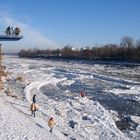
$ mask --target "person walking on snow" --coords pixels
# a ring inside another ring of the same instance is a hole
[[[33,99],[33,103],[36,103],[36,95],[34,93],[33,97],[32,101]]]
[[[56,125],[56,123],[53,117],[50,117],[49,121],[48,119],[48,125],[50,128],[50,133],[52,133],[54,125]]]
[[[32,103],[31,106],[31,117],[33,115],[35,117],[36,106],[35,103]]]

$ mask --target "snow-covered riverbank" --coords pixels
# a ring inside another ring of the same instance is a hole
[[[6,139],[17,140],[49,140],[58,139],[62,140],[66,139],[87,140],[102,140],[106,139],[117,140],[123,140],[129,139],[127,134],[122,132],[116,127],[115,120],[119,118],[117,118],[117,114],[110,112],[114,112],[106,109],[98,102],[98,98],[100,99],[103,97],[112,95],[125,97],[124,89],[130,91],[126,92],[131,94],[134,90],[136,95],[139,99],[139,90],[140,82],[136,76],[140,76],[139,74],[140,66],[132,69],[120,69],[116,70],[116,68],[110,67],[109,68],[103,65],[97,65],[79,64],[75,62],[64,62],[37,60],[21,59],[14,57],[8,57],[6,56],[4,60],[4,65],[6,65],[8,71],[11,73],[5,81],[5,89],[9,88],[12,93],[19,98],[8,96],[3,92],[0,97],[1,103],[0,109],[1,129],[0,138]],[[33,94],[37,94],[37,102],[40,107],[36,114],[36,116],[34,119],[30,114],[30,105]],[[47,121],[50,116],[54,116],[56,120],[56,126],[53,134],[50,134],[49,129],[47,125]],[[130,139],[140,139],[138,126],[136,131],[131,133]],[[88,93],[87,97],[83,98],[79,98],[79,94],[82,90]],[[23,81],[18,81],[15,79],[19,76],[23,77]],[[119,90],[116,88],[121,87]],[[136,121],[135,117],[132,118]],[[120,90],[124,91],[122,91],[120,95]]]

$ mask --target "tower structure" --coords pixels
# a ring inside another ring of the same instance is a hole
[[[11,34],[10,26],[9,26],[6,31],[6,34],[0,35],[0,41],[17,41],[23,38],[23,36],[19,35],[20,31],[20,29],[19,28],[15,28],[15,29]],[[2,44],[0,44],[0,90],[4,89],[3,88],[2,76],[6,76],[6,75],[5,71],[6,67],[2,65]]]

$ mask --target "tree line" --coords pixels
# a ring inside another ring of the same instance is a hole
[[[101,46],[96,45],[92,47],[86,46],[80,49],[75,48],[74,46],[68,45],[65,46],[61,49],[50,50],[50,49],[43,50],[39,49],[29,49],[27,50],[23,49],[18,53],[19,57],[38,58],[56,58],[75,59],[84,59],[88,60],[97,59],[106,59],[110,60],[114,59],[115,60],[136,60],[140,61],[140,40],[134,41],[134,39],[128,36],[126,36],[122,38],[120,44],[113,44],[99,45]]]

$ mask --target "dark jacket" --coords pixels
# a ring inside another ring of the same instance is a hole
[[[36,95],[34,95],[33,98],[33,103],[36,103]]]

